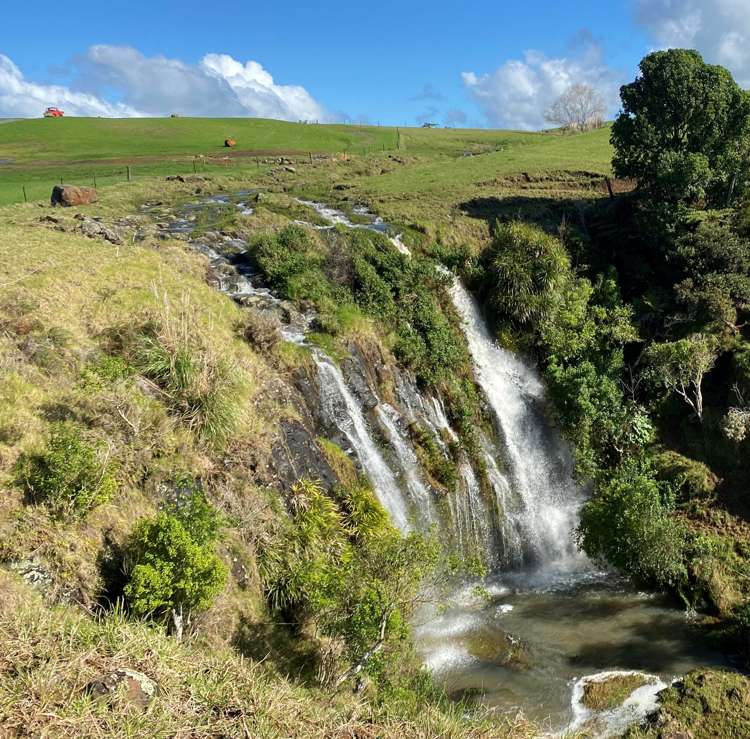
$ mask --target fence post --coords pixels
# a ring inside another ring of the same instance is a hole
[[[24,202],[26,203],[28,202],[26,190],[25,186],[22,186],[23,194],[24,198]]]
[[[195,174],[197,172],[197,168],[196,161],[197,160],[193,159],[193,170]]]
[[[96,176],[95,171],[93,174],[93,185],[95,189],[97,187]]]
[[[313,162],[313,157],[311,152],[309,152],[309,157],[310,163],[312,166]]]
[[[131,180],[131,169],[130,165],[127,165],[127,181],[130,182]]]

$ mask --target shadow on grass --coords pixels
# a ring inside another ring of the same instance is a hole
[[[284,624],[255,622],[242,615],[232,641],[233,647],[244,656],[260,662],[264,662],[283,676],[304,683],[309,683],[314,680],[318,663],[316,647],[305,639],[300,639],[291,626]]]
[[[559,198],[544,196],[511,196],[507,197],[492,196],[473,198],[458,205],[459,210],[468,217],[484,220],[492,227],[497,222],[507,222],[511,220],[518,220],[534,222],[549,230],[557,229],[564,219],[578,223],[581,221],[583,210],[597,200],[592,197],[579,199]]]

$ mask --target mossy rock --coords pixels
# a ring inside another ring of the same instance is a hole
[[[719,480],[709,467],[701,462],[691,459],[671,450],[665,450],[656,455],[655,460],[658,476],[663,480],[670,482],[676,486],[679,499],[683,503],[695,501],[710,501],[714,496]]]
[[[464,639],[464,644],[469,654],[480,660],[516,670],[528,670],[532,665],[531,657],[524,643],[517,638],[509,634],[492,630],[475,632]]]
[[[625,736],[631,739],[638,739],[685,736],[694,739],[711,739],[718,737],[725,739],[744,739],[750,735],[750,679],[742,674],[728,671],[698,670],[687,674],[683,679],[661,693],[661,707],[644,726],[631,728]]]
[[[591,710],[602,711],[612,710],[622,705],[635,690],[648,684],[653,684],[655,678],[641,673],[632,673],[613,675],[602,680],[586,682],[583,689],[582,704]]]

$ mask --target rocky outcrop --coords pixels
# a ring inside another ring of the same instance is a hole
[[[273,467],[277,480],[284,489],[288,489],[296,482],[301,479],[317,480],[326,488],[333,487],[338,481],[336,474],[329,465],[309,430],[301,423],[293,419],[286,419],[280,422],[281,437],[273,448]]]
[[[53,207],[59,206],[68,207],[84,205],[97,202],[99,198],[98,193],[94,188],[69,185],[68,186],[56,185],[53,189],[50,202]]]
[[[76,216],[81,222],[79,229],[82,234],[88,238],[95,239],[104,240],[116,245],[121,245],[124,243],[121,233],[116,229],[106,225],[95,219]]]
[[[156,683],[143,673],[127,668],[118,668],[107,674],[101,676],[90,682],[86,687],[87,692],[94,696],[111,702],[120,701],[138,708],[145,709],[157,694],[158,690]]]

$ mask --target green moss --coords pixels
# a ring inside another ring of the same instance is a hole
[[[677,735],[683,733],[696,739],[714,739],[719,736],[725,739],[743,739],[750,735],[750,678],[738,673],[725,671],[692,671],[661,694],[661,707],[647,726],[632,728],[627,735],[631,739],[642,739]]]
[[[356,484],[358,475],[353,461],[336,443],[328,439],[322,437],[318,437],[317,442],[329,465],[332,468],[341,484],[347,486]]]
[[[616,675],[603,680],[587,682],[584,686],[582,702],[587,708],[597,711],[604,711],[614,709],[621,705],[635,690],[648,684],[653,683],[654,679],[646,675],[636,673],[627,675]]]

